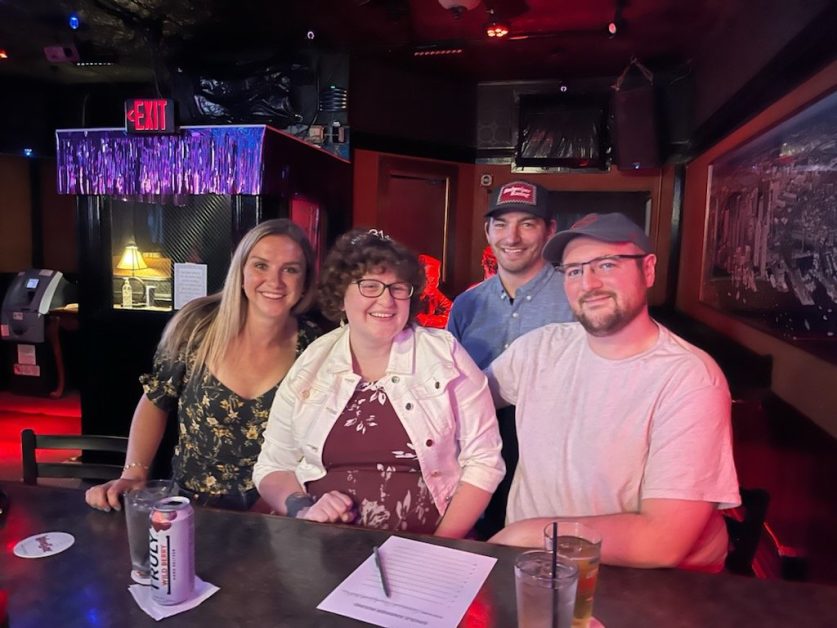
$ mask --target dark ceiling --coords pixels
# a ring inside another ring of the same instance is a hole
[[[150,81],[182,63],[190,65],[236,63],[308,49],[342,51],[413,67],[418,71],[482,81],[616,75],[634,55],[653,67],[673,67],[688,61],[743,3],[736,0],[485,0],[472,9],[460,12],[445,9],[441,4],[457,4],[447,0],[0,0],[0,49],[6,49],[9,58],[0,62],[0,76],[17,75],[58,83]],[[113,66],[81,68],[72,63],[49,63],[42,49],[53,45],[76,48],[82,61],[113,61]],[[510,36],[497,42],[484,36],[490,9],[510,26]],[[415,49],[456,48],[463,50],[459,55],[413,57]],[[618,11],[622,17],[619,30],[612,38],[606,29]],[[81,19],[81,27],[73,32],[66,21],[73,10]]]

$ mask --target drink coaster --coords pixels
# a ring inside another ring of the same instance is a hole
[[[144,575],[137,570],[131,570],[131,579],[136,583],[141,585],[150,586],[151,583],[150,576]]]
[[[23,558],[38,558],[50,556],[61,552],[71,547],[74,543],[74,537],[70,534],[63,532],[47,532],[33,535],[17,543],[12,552],[17,556]]]

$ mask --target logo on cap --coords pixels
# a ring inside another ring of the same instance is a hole
[[[532,185],[521,182],[517,182],[504,185],[500,190],[497,201],[497,205],[505,203],[518,203],[536,205],[536,188]]]

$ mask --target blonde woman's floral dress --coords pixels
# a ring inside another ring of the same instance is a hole
[[[306,485],[307,492],[317,498],[332,490],[350,495],[354,500],[358,517],[354,523],[364,527],[432,534],[438,526],[441,516],[424,481],[415,451],[406,432],[382,387],[373,382],[361,381],[325,441],[322,460],[326,470],[326,476]]]
[[[248,509],[258,497],[252,481],[252,470],[260,451],[264,432],[275,393],[280,381],[256,399],[245,399],[226,387],[206,368],[199,377],[192,377],[191,369],[195,354],[182,354],[175,360],[165,360],[159,354],[155,356],[153,372],[139,378],[146,395],[156,406],[170,413],[176,408],[178,421],[178,438],[172,461],[173,478],[179,485],[183,493],[204,504],[235,509]],[[321,334],[319,328],[310,320],[299,318],[296,357]]]

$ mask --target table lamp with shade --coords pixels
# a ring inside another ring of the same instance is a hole
[[[124,250],[116,267],[119,270],[126,271],[130,271],[132,275],[124,277],[122,289],[122,308],[133,308],[133,291],[129,280],[132,278],[140,282],[143,292],[145,292],[145,285],[143,281],[135,276],[136,270],[143,270],[148,268],[147,264],[141,252],[134,241],[129,241]]]

